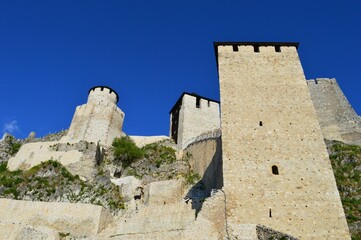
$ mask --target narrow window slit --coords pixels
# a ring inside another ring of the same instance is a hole
[[[279,175],[279,171],[277,166],[275,165],[273,165],[272,168],[272,173],[275,175]]]
[[[239,48],[238,50],[238,45],[232,45],[233,49],[233,52],[238,52]]]
[[[258,45],[254,45],[254,52],[260,52],[259,47]]]
[[[272,218],[272,211],[273,210],[269,209],[269,217]]]
[[[261,120],[259,123],[259,126],[263,126],[263,122]]]

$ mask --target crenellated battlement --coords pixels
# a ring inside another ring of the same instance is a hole
[[[216,55],[218,54],[218,47],[222,46],[224,49],[229,50],[226,52],[241,52],[239,51],[250,52],[258,53],[267,52],[275,52],[279,53],[284,52],[281,50],[285,50],[290,48],[291,47],[295,48],[297,51],[299,43],[295,42],[215,42],[214,45]],[[218,60],[218,55],[217,57]]]
[[[312,84],[319,85],[317,84],[326,85],[330,85],[337,84],[336,79],[334,78],[315,78],[317,79],[313,79],[307,80],[307,84],[310,85],[308,84]]]
[[[117,104],[119,100],[119,95],[111,88],[107,86],[96,86],[92,88],[91,88],[88,93],[88,102],[94,102],[98,103],[106,101],[113,102],[111,103]]]

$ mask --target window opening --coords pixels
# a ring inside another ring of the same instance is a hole
[[[279,175],[279,171],[277,166],[273,165],[272,168],[272,173],[275,175]]]
[[[254,45],[254,52],[260,52],[259,47],[258,45]]]
[[[263,122],[261,120],[259,123],[259,126],[263,126]]]
[[[319,84],[318,83],[317,79],[314,80],[315,84]]]
[[[210,101],[208,99],[208,107],[210,107]]]
[[[281,52],[281,47],[279,46],[275,46],[275,51],[277,52]]]
[[[239,48],[238,50],[238,45],[233,45],[232,48],[233,46],[233,51],[236,52],[238,52]]]
[[[269,217],[272,218],[272,211],[273,210],[269,209]]]

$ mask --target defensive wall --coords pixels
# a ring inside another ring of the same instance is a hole
[[[205,133],[201,135],[194,139],[193,143],[188,145],[183,151],[183,155],[188,158],[189,163],[192,171],[200,176],[201,176],[201,180],[204,187],[205,196],[210,196],[212,189],[221,189],[223,186],[222,163],[222,153],[221,144],[220,129]]]
[[[316,79],[308,80],[307,83],[321,128],[324,138],[331,140],[335,140],[342,141],[349,144],[356,144],[361,145],[361,117],[357,115],[340,88],[335,78],[330,79],[326,78],[318,78]]]
[[[112,217],[109,212],[102,207],[97,205],[75,203],[51,202],[23,201],[7,199],[0,199],[0,224],[7,224],[5,230],[0,231],[0,239],[7,239],[3,234],[11,233],[14,228],[18,228],[22,226],[40,226],[55,230],[57,232],[70,233],[75,236],[78,236],[90,234],[96,234],[103,230],[112,220]]]
[[[227,196],[227,211],[228,227],[233,231],[237,231],[239,224],[255,223],[261,224],[302,239],[350,239],[347,224],[324,141],[297,51],[298,43],[237,43],[215,43],[215,48],[220,82],[223,172],[224,191]]]

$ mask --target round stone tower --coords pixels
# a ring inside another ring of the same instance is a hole
[[[91,88],[88,93],[88,103],[92,102],[92,103],[96,104],[105,103],[109,103],[117,104],[119,100],[119,97],[117,93],[111,88],[107,86],[96,86],[92,88]]]
[[[76,141],[84,140],[90,142],[96,142],[100,141],[101,144],[106,145],[111,145],[114,138],[119,137],[123,135],[122,129],[124,118],[124,114],[117,106],[119,98],[118,94],[111,88],[107,86],[97,86],[89,89],[88,99],[87,103],[77,107],[67,136],[72,140],[78,140]]]

